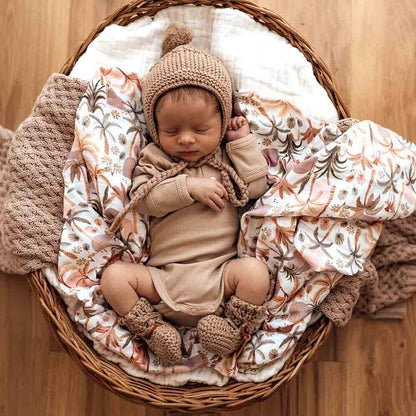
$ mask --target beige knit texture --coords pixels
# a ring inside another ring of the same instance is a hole
[[[177,47],[183,45],[188,44],[192,41],[193,37],[193,33],[187,26],[182,23],[178,22],[173,22],[168,26],[166,30],[164,39],[162,43],[162,56],[163,56],[170,52]]]
[[[7,162],[7,155],[11,142],[14,137],[14,133],[10,130],[4,128],[0,126],[0,270],[7,273],[14,273],[14,271],[19,269],[19,265],[18,258],[9,253],[5,255],[6,252],[4,248],[4,232],[2,223],[4,216],[4,201],[10,186],[9,177],[9,168]]]
[[[208,351],[221,356],[226,356],[242,348],[250,338],[252,334],[260,328],[262,324],[267,318],[267,309],[266,304],[260,305],[252,304],[241,299],[234,295],[232,295],[226,304],[225,309],[225,318],[214,315],[207,315],[199,320],[197,326],[197,331],[199,340],[202,346]]]
[[[133,307],[124,317],[119,320],[120,325],[124,325],[134,334],[145,341],[149,347],[159,358],[164,366],[169,366],[174,365],[182,360],[181,345],[181,336],[174,326],[169,323],[164,321],[161,313],[157,312],[146,298],[140,297]]]
[[[3,134],[2,147],[0,154],[4,163],[4,151],[8,146],[7,170],[2,167],[0,181],[0,205],[2,212],[0,219],[0,268],[8,273],[26,274],[48,265],[57,264],[60,239],[63,223],[63,186],[62,171],[69,151],[74,141],[74,127],[75,115],[81,98],[86,89],[87,82],[70,78],[60,74],[53,74],[47,81],[40,94],[29,117],[20,125],[13,140]]]
[[[186,85],[204,88],[214,94],[220,103],[222,111],[222,129],[221,138],[225,135],[232,112],[232,80],[226,68],[220,59],[201,50],[185,45],[180,45],[164,55],[157,63],[150,68],[149,73],[141,80],[143,109],[149,134],[155,143],[159,143],[159,140],[154,119],[154,109],[157,99],[164,93],[175,88]],[[181,40],[185,42],[190,38],[186,35],[180,36],[181,27],[174,23],[167,28],[163,44],[176,44]],[[173,35],[174,40],[170,39]]]
[[[359,122],[359,120],[352,118],[346,118],[348,119],[343,119],[338,121],[337,124],[337,126],[340,130],[343,133],[348,130],[351,126]]]

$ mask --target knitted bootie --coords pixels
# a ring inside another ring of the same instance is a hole
[[[216,315],[209,315],[205,316],[198,321],[197,327],[197,331],[200,342],[204,348],[208,351],[221,356],[226,356],[234,352],[238,349],[243,347],[250,338],[252,333],[259,329],[261,325],[267,317],[267,309],[266,304],[260,305],[251,304],[233,295],[225,305],[225,317],[220,317]]]
[[[170,366],[181,361],[182,357],[181,348],[181,336],[174,326],[164,320],[160,312],[157,312],[146,298],[141,297],[127,314],[119,320],[120,324],[126,326],[131,332],[145,341],[149,347],[160,359],[164,366]]]

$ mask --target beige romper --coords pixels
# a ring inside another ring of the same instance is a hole
[[[177,175],[162,182],[153,188],[145,199],[135,207],[138,213],[150,215],[150,255],[147,263],[154,285],[161,299],[160,303],[154,306],[168,321],[183,326],[194,326],[202,316],[220,311],[224,293],[223,269],[228,261],[236,256],[239,227],[238,209],[224,199],[225,206],[220,214],[189,196],[186,185],[186,176],[195,177],[215,178],[221,182],[220,171],[208,165],[195,168],[186,168]],[[217,150],[217,156],[232,166],[247,185],[250,199],[257,199],[267,191],[267,177],[268,165],[257,144],[255,137],[251,134],[243,138],[228,143]],[[131,194],[155,175],[172,167],[176,163],[155,144],[151,143],[141,150],[139,161],[134,171]]]

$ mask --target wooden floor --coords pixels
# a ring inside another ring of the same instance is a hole
[[[278,13],[303,33],[328,65],[353,116],[359,119],[370,119],[399,133],[409,140],[416,141],[416,0],[260,0],[256,2]],[[313,360],[305,366],[295,380],[265,401],[228,415],[373,416],[416,416],[416,298],[408,303],[408,314],[404,321],[373,321],[366,319],[353,320],[347,327],[335,330]],[[103,389],[83,374],[56,342],[39,306],[39,302],[31,292],[24,277],[0,275],[0,415],[13,416],[51,416],[82,415],[95,416],[166,415],[171,413],[130,403]],[[123,4],[122,0],[0,0],[0,92],[0,124],[13,130],[27,116],[42,86],[50,74],[59,70],[68,57],[99,21]]]

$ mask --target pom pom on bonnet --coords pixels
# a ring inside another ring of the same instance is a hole
[[[193,40],[193,35],[190,29],[183,24],[174,22],[167,27],[162,46],[162,58],[150,68],[149,72],[142,80],[142,99],[144,113],[150,136],[155,143],[160,144],[154,118],[154,108],[159,97],[168,91],[181,86],[192,86],[204,88],[214,94],[220,103],[222,114],[222,128],[221,139],[225,135],[228,123],[232,113],[232,80],[227,70],[220,59],[201,50],[187,45]]]

